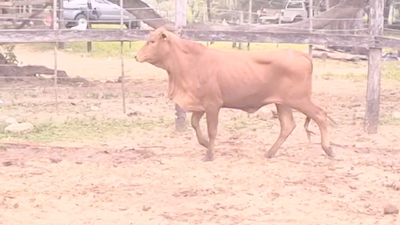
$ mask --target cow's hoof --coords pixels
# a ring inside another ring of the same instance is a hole
[[[329,147],[325,149],[324,150],[327,156],[331,157],[335,157],[334,153],[333,152],[331,147]]]
[[[266,155],[263,155],[267,158],[273,158],[274,157],[276,153],[274,152],[270,152],[270,151],[264,154]]]
[[[202,161],[205,162],[209,162],[214,160],[214,158],[212,154],[207,154],[203,157]]]

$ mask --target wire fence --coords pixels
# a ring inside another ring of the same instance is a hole
[[[118,6],[109,10],[106,8],[100,10],[86,8],[76,9],[57,9],[55,13],[57,15],[56,22],[59,30],[70,29],[86,29],[88,25],[99,24],[110,24],[119,25],[126,29],[144,29],[147,23],[152,21],[163,20],[175,22],[175,14],[174,10],[163,10],[156,8],[132,8],[126,7],[122,8]],[[287,19],[280,10],[276,10],[271,14],[267,14],[260,12],[253,12],[228,9],[213,7],[207,12],[207,7],[199,6],[194,10],[189,10],[188,22],[204,22],[228,25],[253,25],[266,23],[278,24],[285,23],[293,23],[295,18],[307,19],[308,11],[304,10],[290,15]],[[31,7],[26,9],[26,12],[21,13],[7,14],[7,13],[0,15],[0,19],[3,23],[3,29],[13,29],[13,24],[28,20],[28,25],[23,29],[29,29],[30,26],[36,29],[52,29],[53,17],[54,11],[50,5],[45,9],[38,7]],[[312,23],[323,22],[327,21],[331,23],[323,29],[317,29],[313,31],[317,32],[342,33],[366,32],[368,28],[367,21],[363,18],[320,18],[315,16],[310,19]],[[149,11],[148,18],[137,19],[131,12],[140,11],[144,12]],[[300,30],[309,31],[309,28],[286,27],[284,29],[293,30]],[[0,7],[4,10],[15,11],[21,7]],[[115,29],[115,26],[95,26],[93,27],[104,29]],[[45,11],[36,17],[30,18],[31,13],[40,11]],[[287,20],[283,20],[284,16]],[[123,13],[123,18],[120,17]]]
[[[45,104],[52,101],[58,110],[59,102],[70,102],[77,99],[95,99],[105,101],[113,100],[120,101],[117,108],[126,113],[131,110],[127,104],[134,100],[135,95],[146,96],[146,84],[142,83],[138,86],[136,82],[142,77],[147,77],[154,73],[158,74],[153,82],[167,75],[162,72],[152,69],[145,68],[133,68],[129,63],[131,59],[126,57],[126,49],[121,41],[121,45],[103,46],[101,48],[112,48],[115,53],[112,60],[85,59],[79,60],[79,55],[73,57],[64,57],[57,48],[58,44],[50,45],[53,52],[53,63],[48,62],[51,58],[47,55],[46,67],[56,72],[46,74],[39,72],[22,71],[20,64],[0,64],[0,99],[4,105],[15,104],[22,101],[39,99],[38,95],[45,95],[49,99]],[[82,9],[69,15],[73,10],[62,9],[54,11],[49,6],[39,18],[30,18],[30,14],[44,10],[39,7],[29,7],[26,12],[18,13],[21,17],[5,14],[0,15],[0,21],[11,20],[7,23],[20,23],[26,19],[33,23],[42,23],[43,26],[34,30],[47,29],[65,30],[70,29],[88,29],[87,24],[100,24],[90,29],[127,29],[132,28],[132,22],[135,29],[144,29],[142,24],[157,20],[175,21],[174,12],[165,12],[161,18],[153,18],[139,19],[128,13],[137,10],[151,10],[161,14],[162,10],[143,8],[124,8],[124,10],[101,11]],[[248,11],[213,8],[211,18],[207,14],[206,7],[198,7],[199,11],[204,14],[198,17],[204,22],[225,25],[239,24],[247,26],[261,24],[260,13],[253,12],[252,15],[255,19],[251,21],[246,20],[249,15]],[[368,28],[366,18],[324,18],[312,17],[312,23],[330,21],[333,25],[325,29],[311,30],[312,32],[335,33],[368,33]],[[287,31],[311,31],[308,27],[284,26]],[[281,15],[278,10],[278,15],[273,14],[270,19],[279,25]],[[114,18],[104,22],[100,16],[114,14]],[[3,9],[12,10],[20,9],[20,7],[3,7]],[[104,61],[113,61],[109,64],[110,69],[100,63],[108,65]],[[161,90],[157,90],[158,95],[165,87],[160,85]],[[30,60],[40,65],[40,60]],[[103,26],[104,23],[112,24],[115,26]],[[106,104],[110,107],[116,107],[116,104]],[[128,81],[132,77],[136,77],[135,81]],[[83,27],[79,27],[79,22],[83,22]],[[30,25],[24,29],[33,29]],[[93,74],[88,79],[87,73]],[[80,49],[87,47],[79,45]],[[392,29],[385,29],[385,31],[392,31]],[[150,72],[142,72],[148,69]],[[60,27],[59,23],[65,25]],[[35,55],[30,53],[31,57]],[[79,92],[81,96],[77,96]]]
[[[146,113],[146,118],[155,119],[153,113],[165,115],[165,112],[158,112],[154,104],[166,105],[171,109],[171,113],[168,117],[173,119],[173,106],[170,102],[161,100],[166,97],[167,89],[165,85],[167,75],[162,71],[148,65],[135,63],[134,58],[120,57],[115,53],[111,59],[92,57],[81,57],[77,54],[72,54],[56,49],[57,54],[53,56],[53,52],[49,50],[40,52],[32,51],[32,47],[27,48],[18,46],[16,50],[17,58],[24,61],[24,65],[14,65],[0,64],[0,114],[16,115],[39,114],[46,115],[56,113],[67,115],[72,117],[90,113],[98,115],[107,115],[111,118],[115,115],[128,114],[133,116]],[[57,77],[53,74],[36,74],[34,69],[30,68],[24,70],[24,66],[40,67],[44,66],[50,70],[58,69]],[[118,49],[119,45],[113,45],[112,48]],[[11,70],[3,70],[7,67]],[[105,47],[109,47],[105,42]]]

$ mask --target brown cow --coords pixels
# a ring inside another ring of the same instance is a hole
[[[253,113],[267,104],[275,103],[279,117],[281,128],[280,135],[274,144],[265,155],[268,158],[274,157],[277,151],[294,129],[296,125],[293,116],[292,109],[296,109],[307,116],[304,126],[309,137],[311,133],[308,129],[310,118],[316,122],[321,132],[321,144],[323,149],[328,156],[333,156],[329,141],[327,114],[312,102],[311,98],[312,92],[312,78],[313,66],[312,61],[307,54],[296,50],[286,50],[243,52],[231,52],[212,49],[198,43],[183,39],[162,27],[152,32],[146,43],[138,52],[135,58],[139,62],[147,62],[168,72],[169,80],[169,90],[168,95],[171,100],[185,110],[192,113],[191,124],[196,133],[199,144],[207,148],[206,154],[203,161],[213,161],[215,139],[217,134],[219,112],[221,108],[229,108],[240,109],[249,113]],[[206,114],[209,142],[204,138],[199,126],[199,120]]]

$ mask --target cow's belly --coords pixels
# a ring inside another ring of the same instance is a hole
[[[288,89],[287,82],[271,65],[265,64],[260,64],[253,62],[250,60],[244,60],[222,70],[223,74],[219,76],[220,80],[218,82],[222,95],[223,107],[241,109],[250,112],[254,111],[267,104],[282,101],[282,95],[281,90]]]
[[[266,105],[273,103],[277,103],[282,101],[279,97],[275,96],[267,95],[262,95],[262,93],[258,94],[260,95],[254,96],[236,96],[236,98],[230,98],[224,99],[223,108],[230,108],[243,110],[249,113],[253,113],[257,111],[260,108]]]
[[[252,82],[239,81],[234,84],[221,87],[223,91],[222,92],[223,107],[232,108],[242,109],[246,111],[253,111],[263,106],[271,103],[278,102],[282,101],[282,96],[280,93],[281,87],[272,86],[270,82],[264,82],[258,79],[254,79],[256,81]]]

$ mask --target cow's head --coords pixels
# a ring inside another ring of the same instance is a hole
[[[138,62],[147,62],[153,64],[155,64],[161,61],[170,50],[170,46],[168,42],[168,36],[172,34],[173,33],[168,32],[164,27],[160,27],[151,33],[146,43],[137,53],[135,57]]]

